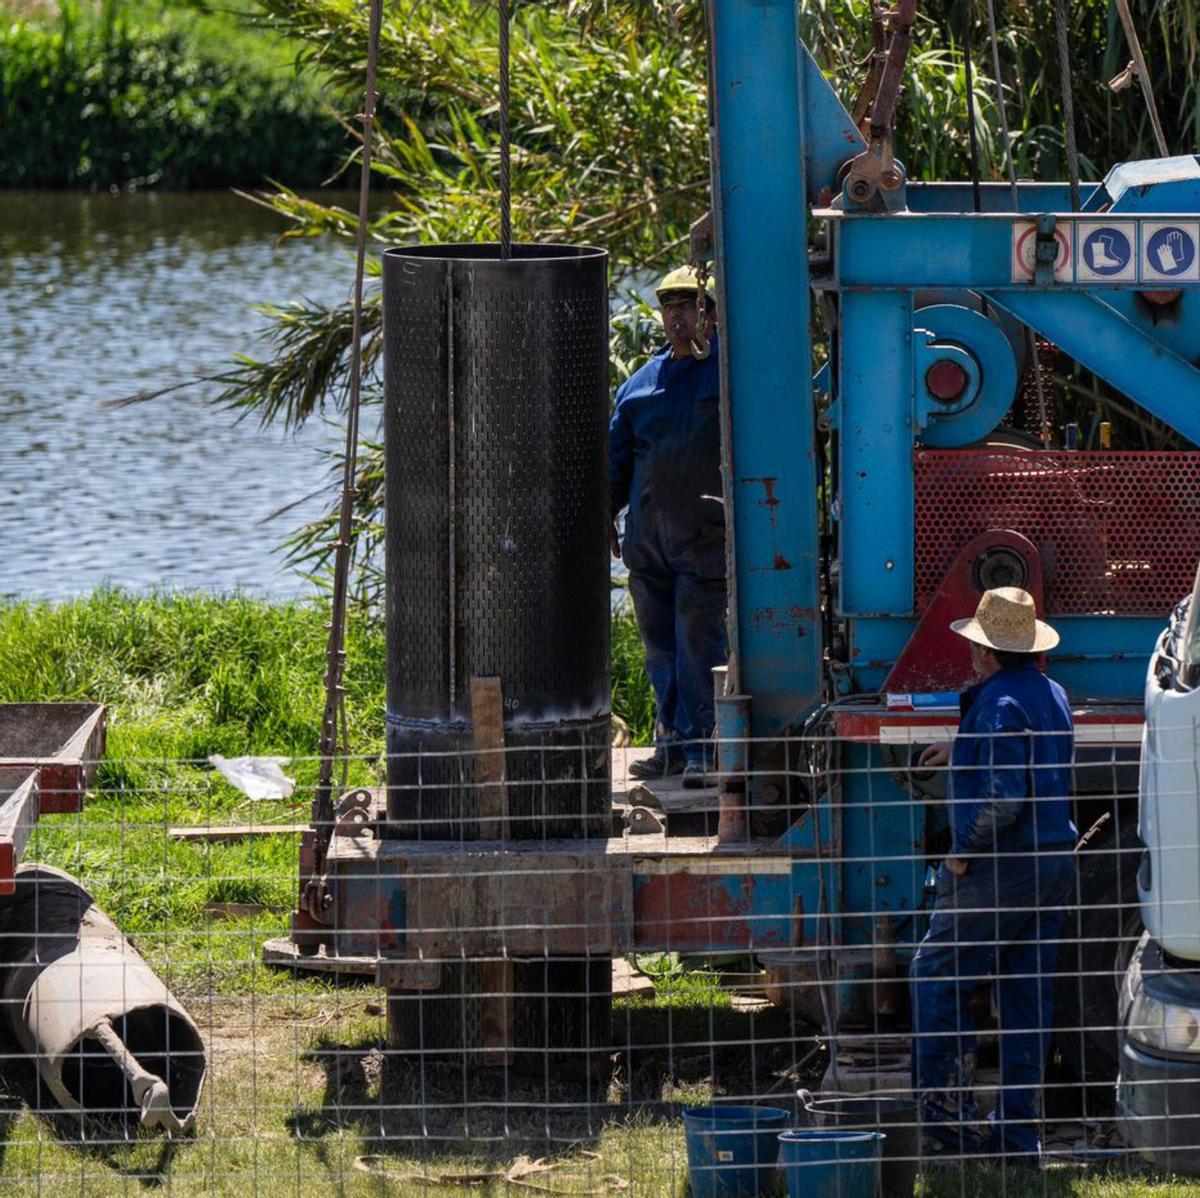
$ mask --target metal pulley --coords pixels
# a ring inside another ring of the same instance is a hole
[[[916,408],[915,417],[921,442],[930,447],[947,448],[965,446],[981,439],[997,427],[1013,403],[1019,376],[1018,359],[1010,336],[991,316],[961,305],[941,303],[918,309],[914,314],[913,355]]]

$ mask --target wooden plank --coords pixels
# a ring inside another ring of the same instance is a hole
[[[436,959],[486,955],[502,950],[514,956],[540,956],[548,950],[560,955],[604,954],[618,949],[629,921],[632,904],[632,879],[628,871],[610,868],[606,857],[595,854],[522,854],[519,858],[497,853],[485,857],[441,859],[410,858],[405,867],[407,951]]]
[[[505,781],[505,747],[503,717],[503,699],[501,681],[498,677],[472,677],[470,684],[471,705],[475,754],[475,781],[479,788],[479,837],[486,840],[506,839],[508,835],[508,808]]]
[[[168,836],[173,840],[203,842],[230,842],[251,838],[299,834],[309,830],[310,825],[306,823],[289,823],[285,824],[270,824],[173,826],[168,828]]]
[[[268,939],[262,946],[262,959],[265,964],[280,967],[335,974],[363,976],[374,980],[378,966],[378,958],[373,956],[340,956],[331,954],[323,944],[312,954],[302,954],[289,936]]]
[[[652,996],[655,992],[655,984],[651,979],[641,972],[624,957],[617,957],[612,962],[612,991],[614,997],[626,997],[635,995]]]
[[[480,1024],[483,1053],[483,1063],[487,1066],[496,1067],[511,1064],[511,1052],[515,1037],[514,1010],[515,1005],[513,963],[506,959],[487,959],[480,962],[482,977],[483,991],[480,1008]]]

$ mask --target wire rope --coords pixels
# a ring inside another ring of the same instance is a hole
[[[1020,213],[1019,192],[1011,136],[1004,98],[994,0],[987,0],[986,7],[997,108],[1005,147],[1005,159],[1010,190],[1011,204],[1014,213]],[[1048,413],[1037,342],[1033,330],[1026,326],[1026,344],[1034,381],[1039,423],[1039,436],[1044,449],[1050,447],[1050,431]]]
[[[1116,0],[1116,5],[1125,34],[1131,50],[1135,70],[1151,122],[1156,142],[1160,155],[1164,157],[1170,156],[1159,115],[1156,101],[1137,32],[1129,5],[1128,0]]]
[[[500,258],[507,261],[511,256],[512,246],[511,197],[511,135],[510,64],[510,0],[498,0],[499,12],[499,67],[500,181]]]
[[[1072,210],[1078,213],[1081,209],[1080,186],[1080,174],[1075,122],[1066,0],[1053,0],[1053,8],[1061,86],[1066,153]]]
[[[349,754],[344,702],[345,634],[348,587],[354,540],[354,507],[359,493],[356,486],[362,368],[363,293],[369,220],[370,178],[373,157],[377,78],[383,0],[369,0],[368,50],[364,106],[360,116],[363,137],[359,196],[344,464],[335,552],[330,621],[326,652],[325,701],[319,744],[320,765],[311,818],[315,832],[313,875],[306,884],[305,905],[315,918],[327,907],[329,898],[320,879],[333,826],[333,776],[338,753]]]
[[[971,44],[971,26],[969,9],[964,4],[961,37],[962,37],[968,126],[968,134],[973,204],[975,213],[981,212],[981,189],[976,105],[974,93],[974,73]]]

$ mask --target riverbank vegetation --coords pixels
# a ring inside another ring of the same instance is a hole
[[[150,186],[179,189],[261,185],[271,178],[298,187],[315,187],[335,173],[346,151],[344,132],[332,110],[340,98],[320,71],[295,72],[296,47],[282,37],[246,24],[246,5],[235,0],[206,11],[179,0],[0,0],[0,187],[121,189]]]

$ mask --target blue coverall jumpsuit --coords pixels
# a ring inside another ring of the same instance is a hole
[[[687,762],[706,763],[714,716],[711,668],[726,663],[724,510],[721,502],[718,345],[714,337],[709,358],[672,358],[670,346],[662,348],[619,388],[610,427],[611,514],[614,520],[628,504],[622,553],[657,706],[656,738],[660,744],[682,741]]]
[[[915,1040],[913,1058],[914,1086],[920,1100],[923,1137],[929,1150],[1034,1154],[1039,1150],[1039,1101],[1053,1013],[1053,982],[1058,946],[1074,891],[1076,831],[1068,808],[1074,725],[1063,689],[1031,665],[999,671],[961,695],[961,719],[950,762],[951,856],[970,861],[967,873],[959,878],[940,865],[933,915],[910,971]],[[994,976],[1000,1029],[1000,1096],[987,1140],[972,1125],[976,1111],[970,1093],[975,1041],[969,997],[989,976]]]

